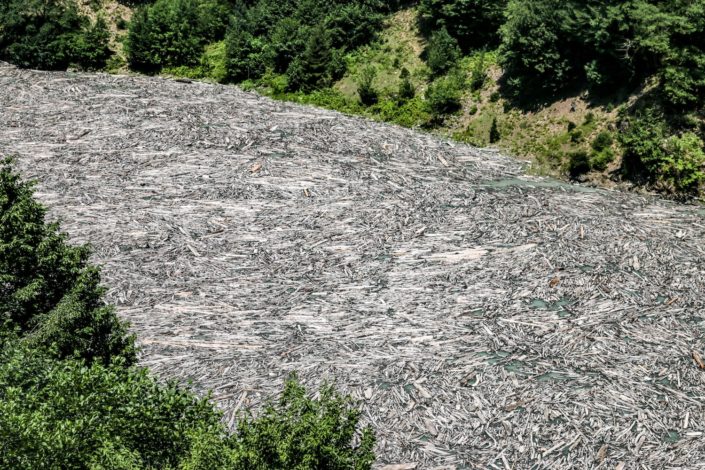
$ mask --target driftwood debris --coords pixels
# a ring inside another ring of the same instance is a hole
[[[520,164],[498,155],[412,131],[311,108],[276,102],[230,87],[152,78],[22,71],[0,65],[0,153],[16,155],[23,174],[39,180],[38,195],[76,242],[91,242],[120,315],[130,321],[143,349],[142,362],[161,377],[193,382],[200,391],[210,390],[232,426],[235,414],[258,406],[279,391],[286,374],[296,370],[309,387],[328,379],[360,401],[365,421],[377,429],[379,467],[394,468],[690,468],[705,461],[705,374],[702,363],[705,290],[705,213],[703,209],[630,194],[575,187],[522,175]]]

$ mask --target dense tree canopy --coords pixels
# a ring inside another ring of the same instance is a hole
[[[633,86],[649,76],[656,75],[661,79],[661,90],[667,103],[673,106],[697,105],[702,101],[704,77],[702,72],[705,25],[703,18],[705,2],[698,0],[693,2],[636,0],[620,2],[601,0],[563,2],[555,0],[511,0],[506,10],[506,20],[501,28],[503,60],[513,91],[519,93],[537,87],[546,91],[554,91],[585,82],[598,92],[622,86]]]
[[[52,70],[62,70],[72,65],[90,69],[97,69],[103,67],[111,52],[108,47],[109,36],[105,22],[101,19],[93,23],[86,17],[81,15],[74,3],[57,0],[7,0],[0,3],[0,59],[9,61],[22,67]]]
[[[225,1],[215,0],[157,0],[152,4],[138,8],[130,24],[127,42],[128,61],[132,68],[144,71],[156,71],[167,66],[192,65],[197,64],[206,45],[223,37],[227,25],[230,9]]]
[[[507,1],[503,0],[421,0],[419,4],[419,20],[422,28],[428,36],[434,31],[445,28],[455,37],[464,51],[476,48],[496,45],[499,40],[499,29],[504,20],[504,11]]]
[[[235,81],[260,78],[269,70],[287,75],[289,88],[293,90],[311,90],[327,86],[345,73],[344,54],[372,40],[381,27],[382,13],[389,7],[382,2],[358,0],[350,1],[338,0],[327,2],[312,0],[276,2],[272,0],[259,0],[234,10],[234,18],[226,40],[229,77]]]

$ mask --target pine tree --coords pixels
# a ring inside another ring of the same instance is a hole
[[[333,56],[330,36],[323,26],[319,26],[311,29],[309,38],[307,42],[305,50],[292,63],[287,72],[290,88],[297,90],[310,91],[317,88],[329,85],[332,81],[330,70]]]
[[[378,100],[378,93],[374,88],[373,83],[377,73],[373,66],[366,66],[361,72],[359,81],[357,85],[358,89],[357,89],[360,101],[363,105],[370,106],[376,104]]]
[[[500,140],[501,136],[498,128],[497,119],[495,116],[492,121],[490,130],[489,135],[489,142],[492,144],[496,143]]]
[[[398,94],[401,99],[410,99],[414,98],[416,92],[415,88],[410,79],[410,73],[407,68],[402,68],[400,75],[401,80],[399,86]]]
[[[433,75],[437,77],[446,73],[450,70],[455,67],[460,57],[460,50],[456,41],[448,32],[444,27],[433,34],[426,50],[426,61]]]

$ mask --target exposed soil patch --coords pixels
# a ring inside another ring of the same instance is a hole
[[[15,154],[25,176],[39,179],[39,196],[76,242],[91,242],[120,315],[131,321],[143,350],[142,362],[163,378],[191,380],[199,391],[211,389],[231,424],[235,412],[256,407],[279,390],[286,375],[295,369],[310,386],[328,378],[361,401],[365,419],[377,428],[379,465],[407,463],[406,469],[446,465],[461,468],[611,468],[624,462],[645,468],[690,467],[705,460],[705,373],[693,358],[703,356],[705,214],[701,209],[630,194],[569,186],[549,180],[523,177],[517,161],[401,128],[270,100],[231,87],[139,77],[31,72],[0,65],[0,154]]]

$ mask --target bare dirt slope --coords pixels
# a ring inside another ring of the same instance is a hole
[[[296,370],[311,387],[327,379],[362,401],[364,419],[377,429],[379,464],[409,464],[398,468],[616,468],[699,467],[705,460],[705,374],[692,358],[693,351],[703,352],[703,317],[705,217],[700,209],[616,192],[577,188],[521,177],[519,164],[501,156],[391,126],[269,100],[230,87],[135,77],[31,72],[0,65],[0,154],[16,154],[24,175],[39,179],[39,195],[76,242],[91,242],[120,315],[130,321],[143,349],[142,362],[162,377],[190,381],[202,392],[210,388],[230,423],[238,410],[254,409],[279,390],[285,375]]]

